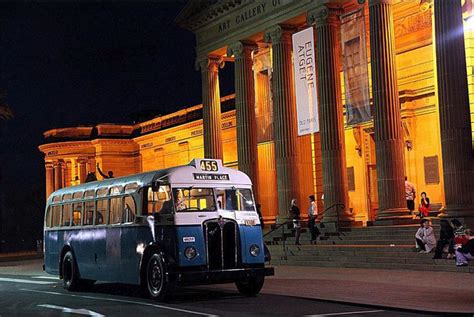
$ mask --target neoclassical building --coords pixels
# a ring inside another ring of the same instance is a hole
[[[347,1],[309,0],[219,0],[215,1],[190,1],[176,19],[177,24],[196,35],[196,69],[202,73],[202,103],[171,114],[133,125],[100,124],[96,126],[53,129],[45,132],[46,142],[39,148],[45,155],[47,194],[59,188],[83,182],[89,172],[95,172],[97,162],[104,171],[111,170],[118,176],[188,163],[194,157],[220,158],[227,165],[248,173],[254,184],[257,198],[267,221],[274,221],[277,216],[286,214],[292,198],[299,199],[301,208],[306,211],[308,194],[316,194],[320,210],[327,209],[322,220],[327,223],[377,221],[381,223],[410,218],[405,199],[405,176],[415,185],[418,193],[425,191],[433,202],[442,204],[445,214],[454,217],[474,218],[474,159],[473,154],[474,98],[473,76],[474,62],[474,39],[470,18],[473,14],[471,0],[400,1],[392,0]],[[312,48],[315,60],[314,79],[317,88],[319,132],[298,136],[295,77],[302,74],[293,66],[301,52],[292,46],[292,34],[312,27],[314,34]],[[235,76],[235,95],[221,97],[219,87],[219,69],[234,62]]]

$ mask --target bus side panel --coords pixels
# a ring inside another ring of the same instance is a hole
[[[73,250],[76,260],[78,267],[79,273],[81,278],[89,279],[93,279],[94,275],[93,273],[94,269],[94,238],[95,229],[91,228],[82,228],[77,230],[74,230],[70,236],[70,244]]]
[[[262,231],[260,226],[249,226],[239,225],[240,234],[240,238],[242,254],[242,263],[249,264],[264,263],[264,251]],[[256,244],[260,249],[260,253],[255,257],[250,254],[250,248],[252,244]]]
[[[63,244],[59,245],[58,236],[58,231],[45,231],[44,234],[45,252],[44,257],[45,265],[45,269],[47,273],[56,275],[59,274],[59,256],[61,249],[62,245]]]
[[[135,284],[139,284],[139,266],[141,255],[137,252],[138,240],[137,238],[138,234],[139,227],[135,225],[129,225],[121,227],[121,248],[120,281],[124,283]]]
[[[205,265],[207,262],[206,255],[206,251],[205,244],[202,227],[200,225],[196,226],[178,226],[176,230],[177,230],[177,238],[178,250],[179,266],[190,266]],[[192,259],[188,259],[184,256],[184,252],[187,247],[194,247],[197,252],[197,256]]]
[[[106,256],[107,278],[108,281],[121,281],[121,257],[122,259],[121,250],[121,227],[118,225],[114,225],[108,227],[106,235]]]
[[[155,228],[156,240],[162,249],[165,254],[170,257],[172,262],[175,261],[178,263],[177,248],[177,227],[173,225],[156,225]]]

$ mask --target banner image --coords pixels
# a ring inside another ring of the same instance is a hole
[[[341,37],[343,57],[344,83],[345,90],[346,120],[346,125],[356,125],[371,120],[372,116],[370,105],[367,52],[365,28],[365,20],[363,10],[343,18],[341,26]]]
[[[311,27],[292,35],[292,41],[293,47],[295,87],[298,125],[298,136],[319,132],[318,103],[316,80],[316,71],[315,62],[314,41],[313,28]]]

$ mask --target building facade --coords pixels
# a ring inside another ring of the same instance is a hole
[[[415,185],[418,193],[425,191],[433,202],[441,204],[448,216],[467,218],[474,216],[473,148],[474,102],[474,35],[469,26],[472,9],[471,1],[448,0],[422,1],[371,0],[367,1],[266,0],[190,1],[176,19],[177,24],[196,34],[196,69],[202,73],[202,104],[131,126],[104,124],[93,126],[45,131],[46,143],[39,148],[45,154],[46,184],[48,194],[56,189],[85,181],[88,173],[95,172],[97,162],[104,171],[111,170],[118,176],[188,163],[194,157],[219,158],[228,166],[238,168],[248,174],[255,185],[256,195],[267,221],[286,216],[293,197],[299,199],[302,210],[307,210],[307,196],[315,193],[320,211],[326,209],[322,221],[328,223],[377,221],[381,223],[411,218],[406,207],[404,180],[406,176]],[[292,34],[313,27],[316,65],[315,76],[318,96],[319,132],[298,137],[293,64],[297,54],[292,45]],[[219,88],[219,69],[234,62],[235,76],[235,95],[222,97]]]

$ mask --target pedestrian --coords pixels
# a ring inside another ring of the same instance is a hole
[[[422,192],[421,195],[421,199],[419,209],[419,214],[420,218],[426,217],[429,216],[430,208],[430,200],[427,196],[426,192]]]
[[[300,245],[300,235],[301,231],[300,216],[300,211],[297,205],[297,200],[292,198],[290,210],[289,211],[292,218],[293,226],[295,230],[295,245]]]
[[[309,201],[310,203],[308,209],[308,225],[311,236],[311,244],[315,244],[317,243],[317,239],[320,234],[319,230],[316,225],[316,221],[318,216],[318,211],[317,206],[314,195],[310,195],[309,197]]]
[[[103,173],[104,172],[100,169],[99,164],[98,162],[96,165],[96,166],[99,173],[104,179],[109,179],[114,178],[113,171],[108,171],[108,174],[107,175]]]
[[[452,247],[455,251],[456,250],[460,248],[468,242],[470,238],[470,233],[461,222],[457,219],[451,219],[451,224],[453,228],[454,234],[454,239],[452,239]]]
[[[452,258],[453,253],[454,255],[454,250],[453,245],[451,241],[453,240],[454,236],[454,231],[453,229],[447,220],[443,219],[441,220],[440,221],[440,232],[439,239],[437,242],[435,253],[433,259],[440,259],[442,258],[442,254],[445,247],[448,246],[448,258]]]
[[[406,197],[407,207],[410,211],[410,213],[412,216],[415,208],[415,206],[414,201],[416,197],[416,192],[414,184],[408,181],[406,175],[405,178],[405,189]]]
[[[434,233],[434,231],[429,220],[427,219],[422,219],[421,224],[420,222],[420,227],[416,233],[415,235],[417,247],[422,250],[418,251],[421,253],[428,253],[432,251],[435,247],[436,245],[436,239]]]
[[[469,239],[466,244],[456,250],[456,266],[467,266],[469,261],[474,260],[474,239]]]

